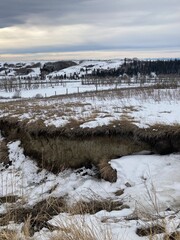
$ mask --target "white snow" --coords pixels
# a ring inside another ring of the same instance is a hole
[[[57,127],[65,126],[65,125],[73,120],[74,121],[79,122],[81,128],[93,128],[100,126],[111,124],[115,121],[121,123],[121,121],[128,121],[142,128],[146,128],[153,125],[158,124],[175,125],[180,123],[180,110],[179,106],[180,102],[180,88],[177,89],[172,89],[136,90],[125,90],[118,92],[110,91],[99,96],[94,93],[90,93],[84,96],[65,96],[62,98],[47,98],[31,101],[25,101],[21,104],[12,102],[9,101],[6,107],[4,107],[0,110],[1,116],[15,116],[19,118],[19,120],[28,119],[31,121],[35,121],[39,119],[43,120],[46,126],[53,125]],[[17,107],[13,107],[16,103]],[[8,106],[10,106],[10,112]]]

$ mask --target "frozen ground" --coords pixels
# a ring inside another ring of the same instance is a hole
[[[29,118],[29,122],[33,122],[39,119],[43,120],[46,126],[54,125],[56,127],[61,127],[73,122],[83,128],[93,128],[99,126],[124,122],[130,122],[140,127],[147,127],[156,124],[166,124],[170,125],[179,124],[180,120],[180,88],[174,89],[155,89],[131,89],[114,91],[110,91],[98,93],[92,93],[76,96],[66,96],[62,97],[38,99],[12,102],[13,101],[5,102],[0,102],[0,111],[1,117],[6,116],[19,118],[21,121]]]
[[[111,229],[113,240],[122,239],[132,240],[145,239],[149,239],[146,237],[139,237],[135,232],[138,226],[147,224],[147,220],[143,221],[149,214],[151,217],[160,216],[166,223],[167,231],[172,231],[176,230],[180,221],[179,217],[180,203],[180,177],[179,173],[180,165],[180,153],[163,156],[155,155],[143,155],[141,153],[112,160],[110,163],[113,168],[117,170],[118,179],[116,183],[111,183],[94,178],[93,174],[93,170],[88,170],[84,169],[80,172],[78,171],[66,170],[56,175],[44,170],[39,171],[35,162],[29,158],[24,156],[23,150],[20,146],[20,141],[8,143],[9,151],[9,155],[12,165],[8,167],[0,166],[0,197],[8,195],[17,195],[19,199],[16,204],[27,206],[33,205],[38,202],[50,196],[56,197],[65,196],[70,205],[74,202],[80,200],[85,200],[98,196],[104,199],[110,198],[116,200],[120,200],[131,208],[109,212],[105,211],[101,211],[91,215],[87,214],[83,216],[77,215],[72,216],[67,213],[60,214],[54,217],[49,223],[56,226],[75,223],[82,224],[82,221],[89,226],[97,231]],[[43,239],[48,240],[56,231],[52,233],[46,228],[35,234],[35,240]],[[0,205],[0,213],[4,213],[9,206],[7,203]],[[10,223],[9,228],[22,229],[22,224],[18,225]],[[120,196],[116,196],[115,192],[124,188],[124,193]],[[134,214],[138,215],[138,220],[129,220],[127,219]],[[50,194],[49,189],[53,189]],[[88,174],[84,175],[85,171]],[[164,210],[169,209],[169,211]]]
[[[55,86],[51,87],[34,89],[26,90],[22,90],[21,93],[21,97],[24,98],[31,98],[36,97],[37,94],[41,94],[42,97],[47,97],[59,95],[66,95],[74,93],[81,93],[85,92],[94,91],[99,90],[97,91],[113,89],[119,88],[118,89],[124,88],[128,88],[131,87],[127,84],[116,85],[114,84],[109,85],[101,86],[96,87],[95,85],[83,85],[82,86],[81,81],[68,81],[70,82],[65,82],[61,85],[59,86]],[[0,98],[13,98],[13,97],[15,94],[15,92],[10,92],[0,91]],[[137,84],[133,84],[133,87],[138,87],[141,85]]]

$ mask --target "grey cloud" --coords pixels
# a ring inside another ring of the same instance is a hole
[[[118,0],[31,0],[0,0],[0,29],[6,27],[22,25],[29,26],[35,26],[47,28],[47,26],[54,27],[67,25],[86,24],[92,26],[92,31],[88,33],[86,37],[83,36],[86,41],[81,44],[77,44],[73,43],[73,35],[71,46],[60,43],[53,45],[51,40],[44,47],[36,45],[35,47],[30,46],[24,47],[14,46],[13,50],[9,48],[0,49],[0,54],[12,53],[16,54],[21,53],[54,52],[65,52],[106,50],[147,49],[167,49],[171,50],[180,48],[179,40],[180,36],[179,30],[180,26],[180,1],[178,0]],[[12,36],[12,41],[16,40]],[[33,37],[31,41],[35,41]]]
[[[170,0],[172,1],[162,0],[151,1],[145,0],[115,0],[111,1],[107,0],[29,0],[31,1],[23,0],[1,0],[0,7],[0,28],[19,24],[23,24],[27,23],[32,24],[52,24],[56,25],[77,24],[81,24],[83,23],[100,25],[111,24],[118,25],[120,24],[125,25],[154,24],[167,22],[169,18],[173,22],[180,20],[179,16],[180,6],[179,0]]]

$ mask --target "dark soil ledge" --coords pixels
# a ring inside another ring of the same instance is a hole
[[[93,129],[89,128],[85,128],[85,129],[78,127],[71,129],[67,127],[60,128],[50,127],[46,127],[42,121],[38,121],[34,123],[30,124],[25,121],[18,121],[14,118],[0,119],[0,129],[2,133],[7,139],[9,141],[16,140],[20,140],[24,149],[25,154],[37,160],[39,166],[44,167],[56,173],[65,168],[78,168],[84,166],[89,166],[93,164],[97,166],[101,166],[100,162],[105,161],[122,156],[132,154],[132,153],[144,150],[148,150],[155,153],[162,154],[167,154],[175,152],[180,152],[180,125],[169,126],[157,125],[145,129],[141,129],[134,125],[129,124],[98,127]]]

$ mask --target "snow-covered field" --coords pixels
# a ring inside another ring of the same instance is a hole
[[[29,119],[29,122],[33,122],[39,119],[43,120],[46,126],[53,125],[57,127],[62,127],[74,121],[82,128],[90,127],[91,128],[111,124],[116,121],[120,123],[123,121],[128,121],[140,127],[147,127],[156,124],[168,124],[170,125],[179,124],[180,120],[180,114],[179,110],[180,100],[180,89],[152,89],[131,89],[105,92],[99,93],[92,93],[76,96],[68,96],[53,98],[36,99],[34,100],[0,102],[0,111],[1,117],[6,116],[19,118],[19,120]]]
[[[32,98],[39,94],[43,97],[48,97],[58,95],[70,94],[75,93],[91,91],[98,91],[118,88],[139,87],[139,83],[134,84],[134,78],[132,77],[130,81],[125,80],[120,84],[115,83],[105,84],[100,86],[96,84],[88,85],[83,85],[81,81],[83,76],[87,75],[91,75],[93,71],[102,70],[110,70],[119,68],[125,61],[121,59],[117,59],[115,60],[93,60],[75,61],[76,65],[69,67],[63,69],[59,71],[54,71],[46,75],[43,81],[45,86],[37,86],[36,83],[33,87],[33,82],[35,83],[41,80],[32,80],[34,78],[40,78],[40,68],[48,62],[39,62],[40,66],[33,68],[33,65],[37,64],[37,62],[26,62],[22,63],[10,62],[8,66],[7,63],[1,62],[0,67],[7,70],[0,70],[0,81],[4,79],[10,79],[17,80],[16,83],[19,84],[19,78],[30,78],[32,83],[30,88],[27,83],[27,86],[25,87],[30,89],[28,90],[21,86],[21,98]],[[16,93],[14,88],[8,91],[2,88],[0,91],[0,98],[12,98]],[[28,74],[24,74],[16,73],[17,69],[21,70],[23,68],[29,68],[29,66],[32,71]],[[59,86],[55,86],[55,82],[51,84],[51,79],[55,79],[56,82],[56,78],[60,77],[65,75],[67,79],[59,79]],[[73,75],[79,76],[77,80],[73,80]],[[144,86],[149,85],[153,85],[147,82]],[[130,82],[133,84],[130,86]],[[22,82],[25,80],[21,80]]]
[[[23,98],[32,98],[36,97],[37,94],[39,94],[43,97],[49,97],[59,95],[66,95],[76,93],[81,93],[86,92],[107,90],[114,89],[128,88],[131,87],[127,84],[116,85],[114,84],[102,86],[88,85],[83,85],[82,86],[81,81],[67,81],[69,82],[64,82],[63,84],[59,86],[55,86],[51,87],[34,89],[26,90],[21,90],[20,95]],[[17,93],[13,92],[10,92],[0,91],[0,98],[13,98],[13,96]],[[133,87],[140,87],[140,84],[134,84],[130,86]],[[145,84],[146,87],[149,84]]]

